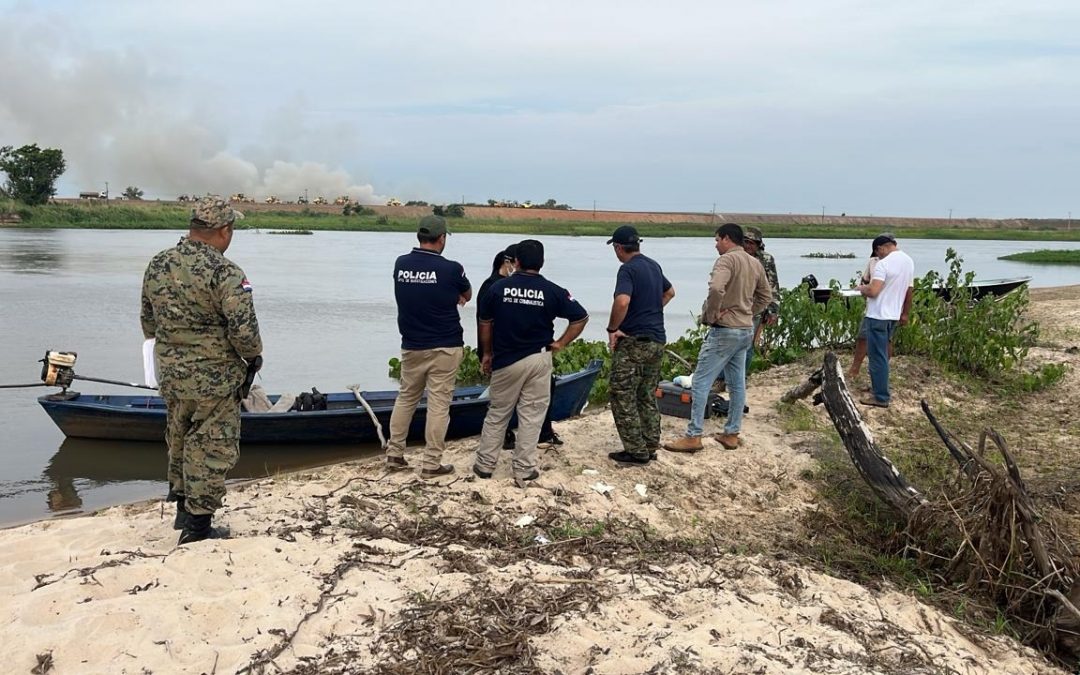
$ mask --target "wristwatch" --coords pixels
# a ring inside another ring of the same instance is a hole
[[[610,328],[606,328],[606,330],[609,334],[612,333],[616,332],[620,329],[616,328],[612,328],[608,327]]]

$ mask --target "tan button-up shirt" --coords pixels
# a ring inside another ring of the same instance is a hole
[[[701,320],[702,324],[738,328],[750,328],[753,324],[753,316],[763,311],[773,296],[761,262],[748,254],[741,247],[732,249],[718,258],[710,275],[708,295],[703,305]]]

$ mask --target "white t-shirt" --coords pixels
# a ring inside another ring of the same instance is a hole
[[[872,279],[884,281],[884,285],[879,294],[872,298],[868,297],[866,314],[868,318],[883,320],[899,320],[907,290],[913,285],[914,273],[914,264],[912,258],[902,251],[895,250],[878,262],[872,273]]]

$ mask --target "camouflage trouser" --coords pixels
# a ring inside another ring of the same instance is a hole
[[[655,395],[655,390],[660,378],[661,361],[665,348],[664,344],[627,337],[619,340],[613,353],[609,385],[612,414],[625,451],[638,457],[646,457],[660,446],[660,415]]]
[[[239,457],[240,417],[239,403],[235,397],[212,399],[187,399],[166,397],[167,415],[166,439],[169,459],[168,478],[171,491],[185,497],[185,505],[188,511],[197,515],[211,514],[222,506],[222,501],[226,492],[225,479],[227,472],[234,467]]]

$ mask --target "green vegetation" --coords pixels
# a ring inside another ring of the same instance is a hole
[[[11,146],[0,147],[0,171],[6,174],[7,178],[0,191],[0,197],[10,198],[31,206],[45,204],[55,193],[55,183],[67,167],[61,150],[49,148],[41,149],[35,143],[15,149]]]
[[[1080,250],[1042,250],[1021,252],[998,257],[1001,260],[1006,260],[1033,263],[1064,264],[1080,264]]]
[[[23,221],[16,227],[33,228],[159,229],[186,229],[190,208],[182,204],[143,201],[138,203],[48,204],[32,207],[20,206],[17,211]],[[415,230],[417,218],[374,214],[370,208],[361,207],[358,214],[351,207],[348,214],[313,208],[298,211],[251,209],[242,225],[248,229],[295,229],[394,232],[411,232]],[[454,216],[453,231],[465,233],[494,233],[538,235],[609,236],[617,222],[594,220],[590,212],[577,212],[581,220],[546,220],[540,217],[524,220],[483,219]],[[1080,240],[1080,230],[1042,229],[943,228],[898,225],[889,227],[901,238],[937,239],[1032,240]],[[767,238],[859,238],[869,240],[880,233],[881,225],[821,225],[769,223],[759,225]],[[715,224],[683,222],[679,223],[639,223],[635,225],[643,237],[712,237]],[[444,207],[444,214],[453,205]]]
[[[135,186],[127,186],[123,192],[124,199],[135,201],[141,201],[144,195],[144,191]]]
[[[812,252],[800,256],[804,258],[821,259],[855,259],[856,255],[853,253],[829,252]]]

